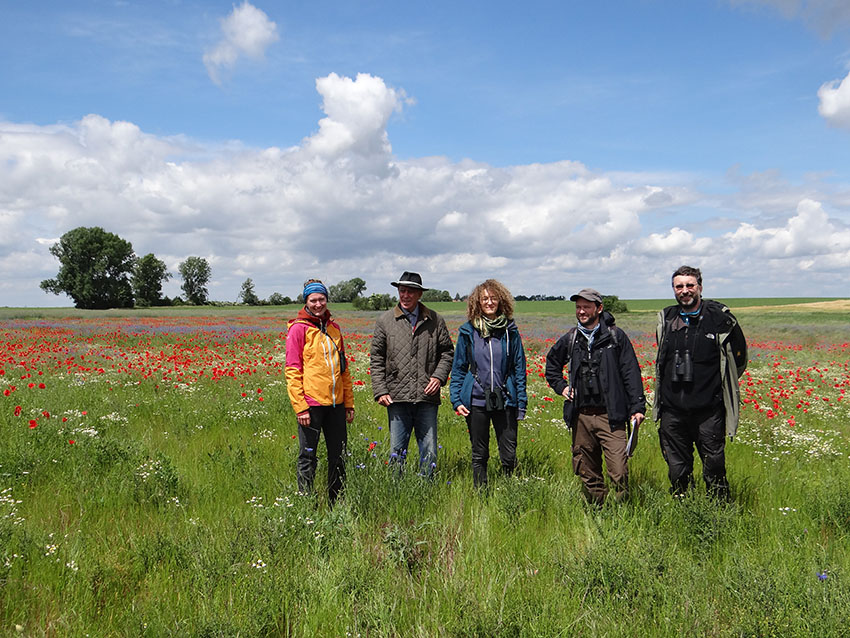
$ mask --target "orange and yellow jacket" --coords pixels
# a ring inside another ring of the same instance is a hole
[[[347,408],[354,408],[352,384],[346,361],[342,335],[339,326],[329,318],[331,313],[327,312],[321,317],[315,317],[302,308],[297,317],[289,322],[286,344],[285,374],[290,401],[296,414],[304,412],[311,406],[332,406],[343,405]]]

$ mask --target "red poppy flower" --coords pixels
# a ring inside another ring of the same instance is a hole
[[[21,415],[22,407],[19,405],[17,405],[14,410],[14,416],[18,417]]]
[[[33,419],[32,418],[29,422],[29,428],[32,429],[36,428],[37,424],[37,421]]]

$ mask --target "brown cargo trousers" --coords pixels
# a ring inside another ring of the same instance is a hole
[[[573,472],[582,479],[583,485],[583,493],[589,503],[599,506],[603,504],[609,491],[603,473],[603,451],[606,471],[615,491],[615,499],[619,502],[628,497],[628,470],[626,453],[627,435],[626,428],[612,429],[603,410],[579,410],[577,422],[572,431]]]

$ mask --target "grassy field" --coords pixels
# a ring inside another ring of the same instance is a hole
[[[251,307],[239,305],[209,306],[182,306],[159,308],[129,309],[118,309],[103,311],[90,311],[67,307],[61,308],[26,308],[0,307],[0,321],[20,318],[24,319],[125,317],[192,317],[201,316],[222,318],[252,316],[277,316],[296,313],[299,307],[296,303],[288,306],[257,306]],[[824,298],[804,297],[778,298],[740,298],[718,299],[734,310],[749,308],[763,308],[841,301],[841,298]],[[569,301],[520,301],[516,303],[517,315],[539,315],[546,316],[573,315],[575,305]],[[624,301],[630,312],[655,312],[673,303],[673,299],[637,299]],[[465,312],[466,302],[437,302],[427,304],[442,314],[462,316]],[[354,311],[352,304],[348,303],[332,304],[335,312]]]
[[[518,475],[508,480],[497,475],[497,451],[492,444],[490,492],[472,490],[467,427],[444,400],[439,417],[440,457],[435,481],[423,481],[411,471],[395,481],[386,468],[388,437],[385,412],[371,401],[367,351],[375,315],[334,308],[344,329],[354,377],[357,415],[350,431],[346,494],[332,511],[324,503],[322,447],[316,498],[295,493],[295,425],[284,384],[285,320],[296,308],[191,308],[122,312],[0,309],[0,636],[846,636],[850,620],[850,436],[846,393],[850,380],[850,314],[800,308],[767,312],[758,301],[737,306],[750,346],[750,368],[741,383],[744,402],[740,435],[726,447],[733,503],[719,506],[698,491],[682,501],[671,500],[654,424],[646,423],[631,467],[632,500],[597,511],[584,507],[570,463],[569,434],[560,418],[561,406],[542,381],[543,357],[553,341],[574,322],[570,303],[517,308],[528,355],[530,410],[520,429]],[[633,339],[648,390],[653,389],[654,313],[660,302],[617,318]],[[444,305],[453,336],[462,318],[462,305]]]

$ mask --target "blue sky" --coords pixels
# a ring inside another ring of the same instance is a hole
[[[682,262],[703,267],[708,296],[849,295],[845,281],[850,258],[850,78],[850,7],[841,1],[765,0],[574,2],[291,3],[169,2],[0,2],[0,306],[69,305],[70,299],[41,292],[37,282],[56,274],[59,265],[47,250],[63,233],[77,226],[101,226],[132,242],[138,255],[154,252],[176,273],[178,263],[192,254],[206,257],[212,264],[211,298],[235,301],[242,281],[251,276],[261,297],[276,291],[294,296],[309,275],[331,283],[357,276],[366,280],[369,292],[385,292],[403,270],[420,270],[427,285],[463,294],[490,275],[501,279],[516,293],[568,294],[587,285],[625,298],[670,296],[669,273]],[[180,293],[176,275],[164,291]]]

